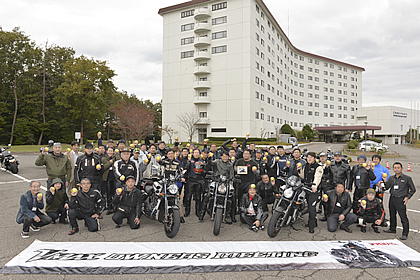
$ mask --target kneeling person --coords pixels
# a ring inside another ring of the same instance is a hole
[[[89,231],[94,232],[98,230],[99,226],[97,219],[104,209],[105,207],[105,201],[99,191],[91,189],[91,183],[89,179],[85,178],[81,180],[81,190],[78,191],[75,189],[72,190],[71,197],[69,202],[69,206],[70,210],[68,211],[70,222],[72,229],[68,234],[73,235],[79,231],[77,220],[85,220],[85,226],[87,226]]]
[[[126,217],[131,229],[138,229],[140,226],[140,222],[142,202],[141,191],[134,186],[136,182],[134,176],[129,175],[126,180],[126,186],[123,187],[116,190],[116,195],[113,200],[112,204],[116,207],[116,211],[112,218],[115,223],[117,224],[117,228],[121,227],[122,221]]]
[[[248,193],[243,194],[240,202],[241,218],[242,223],[248,224],[250,229],[256,232],[260,229],[265,229],[261,222],[263,217],[262,200],[260,196],[256,192],[256,186],[253,184],[251,184],[248,190]]]
[[[42,195],[39,191],[40,189],[40,182],[34,181],[30,183],[29,189],[26,193],[21,196],[20,201],[20,208],[16,220],[18,224],[23,223],[23,230],[21,234],[22,238],[29,238],[29,227],[33,231],[39,231],[39,228],[49,224],[52,222],[51,218],[39,211],[45,207],[43,202]]]
[[[52,181],[52,185],[48,191],[47,189],[46,196],[46,212],[48,216],[52,219],[52,223],[55,223],[56,220],[59,219],[59,223],[68,224],[67,217],[67,210],[69,209],[68,202],[68,197],[64,188],[63,189],[62,179],[57,178]]]
[[[372,223],[372,227],[376,233],[380,233],[379,232],[378,226],[382,224],[385,214],[385,212],[383,208],[382,203],[380,199],[376,198],[376,192],[372,189],[367,189],[367,195],[362,198],[361,199],[358,204],[358,208],[357,213],[359,216],[359,223],[361,227],[361,232],[366,232],[366,223]]]
[[[326,204],[327,222],[328,231],[333,232],[337,230],[339,222],[342,222],[340,229],[350,233],[352,232],[348,227],[357,221],[357,217],[354,213],[350,213],[352,206],[351,199],[349,193],[344,191],[344,185],[339,183],[334,190],[327,191],[327,192],[323,197],[323,203]]]

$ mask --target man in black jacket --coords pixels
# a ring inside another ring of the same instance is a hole
[[[185,217],[189,216],[191,209],[191,199],[194,195],[195,205],[195,214],[199,218],[204,194],[204,183],[205,185],[203,174],[205,167],[205,163],[200,157],[200,149],[194,149],[192,158],[188,162],[186,169],[187,169],[186,175],[188,178],[183,203],[185,207],[185,211],[184,215]]]
[[[68,214],[72,228],[72,230],[67,234],[72,235],[79,231],[77,220],[82,220],[84,218],[85,224],[90,232],[94,232],[98,230],[99,227],[97,219],[105,208],[105,201],[98,190],[91,189],[91,181],[87,178],[81,179],[81,190],[78,191],[75,189],[72,190],[71,197],[69,203],[69,208]]]
[[[231,150],[226,146],[230,143],[232,143],[232,147],[235,151],[235,158],[238,159],[242,158],[242,150],[239,146],[237,141],[234,137],[234,139],[229,139],[221,145],[227,151]]]
[[[385,214],[382,204],[381,200],[375,197],[376,193],[374,189],[368,189],[366,196],[362,197],[358,202],[358,207],[357,214],[359,217],[359,223],[361,227],[361,231],[365,233],[366,231],[366,223],[372,223],[372,227],[375,233],[380,233],[378,227],[382,224]]]
[[[87,143],[85,146],[85,153],[77,158],[76,166],[74,172],[75,184],[80,186],[81,179],[85,178],[89,179],[92,185],[92,189],[99,190],[101,186],[102,180],[101,176],[102,174],[102,163],[101,159],[99,155],[93,153],[93,147],[92,143]]]
[[[358,201],[366,194],[366,190],[370,188],[370,180],[372,181],[376,179],[376,177],[370,165],[366,163],[366,156],[362,155],[358,155],[357,159],[359,163],[358,165],[354,165],[351,172],[351,178],[350,190],[351,192],[353,183],[355,188],[354,190],[353,201],[353,212],[356,213],[358,209],[357,205]]]
[[[158,148],[156,152],[158,154],[162,156],[166,156],[167,152],[171,149],[168,147],[167,147],[164,141],[160,141],[159,143],[158,141]]]
[[[269,174],[264,174],[262,175],[262,179],[261,181],[257,183],[256,187],[257,193],[262,199],[262,208],[263,210],[262,225],[268,216],[268,204],[273,204],[275,200],[277,194],[279,193],[278,188],[279,188],[274,177],[269,178]]]
[[[347,193],[351,191],[351,179],[350,175],[351,169],[350,165],[347,164],[342,161],[342,155],[340,151],[338,151],[334,153],[334,161],[331,163],[330,167],[332,174],[332,186],[334,187],[339,183],[344,185]]]
[[[136,180],[135,184],[137,187],[141,178],[140,175],[142,170],[139,170],[140,168],[137,162],[135,161],[130,160],[130,150],[127,148],[125,148],[121,150],[121,159],[114,162],[114,172],[116,180],[117,188],[121,188],[124,184],[125,183],[125,179],[129,176],[133,176]]]
[[[348,227],[357,221],[357,217],[354,213],[350,213],[352,206],[350,195],[344,191],[344,184],[337,184],[335,190],[331,190],[323,195],[323,203],[326,204],[327,214],[327,223],[328,231],[333,232],[337,230],[338,226],[338,222],[342,222],[340,229],[350,233],[353,231]]]
[[[248,193],[243,194],[240,201],[240,206],[241,216],[240,216],[242,223],[249,224],[249,229],[256,232],[260,229],[264,229],[263,222],[263,217],[262,200],[260,196],[256,192],[256,188],[255,184],[251,184],[248,189]]]
[[[396,215],[398,211],[403,227],[403,230],[401,240],[406,240],[409,232],[409,221],[406,212],[406,205],[409,199],[413,196],[416,191],[416,189],[413,183],[412,178],[402,173],[403,167],[400,162],[395,162],[393,165],[393,170],[396,174],[392,176],[385,183],[385,188],[390,190],[389,208],[390,214],[390,228],[383,232],[392,233],[396,233],[396,226],[397,224]]]
[[[116,195],[113,200],[113,204],[116,208],[116,211],[112,218],[112,219],[116,224],[116,228],[121,227],[122,222],[124,218],[127,218],[129,224],[131,229],[138,229],[140,226],[140,221],[142,204],[142,200],[141,191],[135,187],[135,180],[134,176],[129,175],[126,179],[126,186],[116,189]]]

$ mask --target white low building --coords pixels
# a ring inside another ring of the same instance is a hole
[[[374,132],[376,138],[383,140],[383,144],[404,144],[405,140],[405,136],[411,127],[416,130],[419,125],[418,118],[420,115],[420,111],[402,107],[392,106],[372,106],[370,107],[362,107],[358,110],[357,117],[357,125],[365,125],[365,121],[370,126],[379,126],[382,128]],[[414,134],[412,138],[415,138]]]
[[[221,137],[226,138],[243,136],[250,132],[252,137],[260,137],[261,132],[266,137],[275,137],[275,130],[287,123],[293,128],[301,130],[306,123],[312,126],[356,125],[357,110],[362,107],[362,67],[303,51],[293,45],[262,0],[194,0],[187,2],[160,9],[159,13],[163,18],[163,55],[162,124],[177,130],[181,141],[186,141],[188,136],[185,130],[180,126],[177,116],[190,112],[199,117],[198,132],[193,141],[200,141],[208,137]]]

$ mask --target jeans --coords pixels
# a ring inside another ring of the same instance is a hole
[[[47,215],[55,222],[59,217],[59,221],[62,222],[67,218],[67,210],[63,207],[59,209],[57,210],[59,211],[47,212]]]
[[[140,224],[136,224],[134,221],[136,217],[136,213],[135,212],[131,213],[125,213],[121,211],[117,210],[113,216],[112,215],[112,220],[117,224],[119,225],[122,224],[123,219],[126,218],[127,218],[129,224],[131,229],[136,229],[140,228]]]
[[[29,232],[29,229],[31,225],[33,225],[37,227],[42,227],[51,223],[52,221],[50,217],[38,211],[37,210],[36,214],[40,219],[40,221],[39,222],[35,222],[33,219],[28,216],[24,216],[23,221],[23,232]]]
[[[333,232],[335,232],[336,231],[338,227],[338,223],[339,217],[341,214],[333,214],[327,218],[327,225],[328,231]],[[357,216],[353,213],[348,213],[345,217],[345,218],[342,222],[342,223],[341,227],[346,228],[347,228],[351,225],[357,221]]]

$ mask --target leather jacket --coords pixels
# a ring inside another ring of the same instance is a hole
[[[351,190],[351,182],[352,184],[351,178],[351,174],[350,176],[351,169],[350,165],[343,162],[342,161],[338,162],[333,161],[330,166],[330,169],[332,173],[332,187],[334,187],[335,188],[338,183],[340,183],[344,185],[346,189]]]
[[[326,212],[328,216],[332,215],[337,204],[337,202],[340,203],[342,209],[341,214],[346,215],[349,213],[352,207],[352,203],[351,201],[350,194],[345,191],[340,195],[342,196],[338,196],[336,191],[335,189],[333,190],[327,191],[326,193],[328,196],[328,201],[326,202],[322,201],[323,204],[326,204]]]

